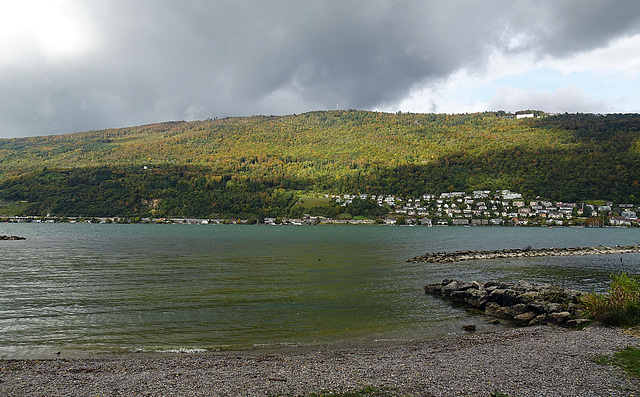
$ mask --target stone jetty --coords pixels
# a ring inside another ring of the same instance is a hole
[[[520,326],[547,324],[573,328],[577,328],[590,321],[580,317],[583,309],[580,299],[585,293],[546,284],[529,283],[524,281],[506,283],[492,281],[481,283],[476,281],[466,282],[445,279],[440,283],[426,284],[425,289],[426,294],[440,297],[453,302],[457,302],[482,311],[488,316]]]
[[[407,262],[449,263],[471,260],[510,258],[533,257],[556,256],[594,255],[631,253],[640,252],[640,246],[617,246],[613,247],[601,246],[595,247],[543,248],[536,249],[532,248],[496,250],[482,251],[464,251],[448,252],[428,253],[424,255],[415,257],[407,260]]]
[[[0,235],[0,240],[26,240],[26,238],[25,237],[15,236]]]

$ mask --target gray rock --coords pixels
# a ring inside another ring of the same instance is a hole
[[[474,284],[470,282],[471,283],[465,283],[458,288],[458,290],[465,291],[473,288],[476,289],[477,289],[477,286]]]
[[[473,324],[462,325],[462,330],[470,332],[472,332],[476,331],[476,326],[477,325]]]
[[[580,329],[585,326],[591,323],[592,322],[588,319],[579,318],[577,319],[571,319],[566,322],[566,326],[570,328],[575,328]]]
[[[526,292],[521,293],[523,294],[518,295],[518,300],[523,303],[528,303],[536,301],[541,299],[541,295],[539,291],[528,291]]]
[[[447,284],[442,287],[442,291],[445,296],[449,295],[450,293],[459,289],[464,283],[461,282],[457,280],[454,280]]]
[[[504,283],[493,281],[489,281],[484,284],[484,287],[487,289],[494,287],[501,289],[505,289],[509,287]]]
[[[524,291],[532,290],[533,286],[532,284],[522,280],[516,282],[514,286],[515,289],[518,289]]]
[[[488,302],[485,307],[485,314],[491,316],[507,320],[513,320],[514,314],[508,307],[504,307],[494,302]]]
[[[530,326],[546,324],[547,322],[547,314],[540,314],[531,320],[529,323]]]
[[[436,283],[432,284],[427,284],[425,287],[425,293],[431,295],[442,295],[442,286],[440,283],[434,284]]]
[[[517,323],[522,325],[526,325],[530,324],[530,322],[538,316],[535,312],[525,312],[514,316],[513,320]]]
[[[578,322],[567,323],[582,312],[583,307],[579,302],[579,298],[583,293],[576,291],[548,285],[536,284],[520,281],[515,283],[489,282],[482,284],[476,281],[466,282],[445,279],[440,283],[425,285],[425,293],[437,295],[455,302],[464,303],[470,307],[485,310],[486,315],[502,319],[509,320],[521,325],[552,324],[563,326],[577,326]]]
[[[547,303],[545,310],[545,312],[550,313],[560,312],[562,309],[562,308],[561,304],[557,303]]]
[[[527,304],[527,307],[532,310],[539,314],[542,314],[547,312],[547,302],[541,301],[535,301]]]
[[[0,235],[0,240],[26,240],[26,237],[16,236]]]
[[[488,301],[488,292],[485,290],[470,289],[470,290],[465,291],[466,293],[464,300],[464,302],[471,306],[475,308],[483,308]]]
[[[513,290],[509,289],[494,289],[489,295],[489,301],[497,303],[502,306],[513,306],[516,302],[517,292]]]
[[[468,294],[467,291],[454,290],[449,293],[449,297],[451,301],[458,302],[465,302],[465,298],[466,298]]]
[[[512,306],[511,305],[511,310],[515,313],[517,314],[521,314],[527,312],[528,310],[528,306],[525,304],[520,303]]]
[[[568,322],[571,318],[571,314],[570,313],[565,311],[566,312],[556,312],[552,313],[547,316],[547,323],[560,326],[563,325]]]

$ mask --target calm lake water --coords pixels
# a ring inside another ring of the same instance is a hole
[[[0,241],[0,358],[50,358],[60,351],[62,357],[127,352],[193,352],[339,343],[351,343],[428,338],[460,331],[461,324],[474,323],[481,329],[493,327],[483,318],[424,294],[423,284],[444,279],[526,281],[551,283],[588,291],[606,289],[611,271],[639,272],[640,254],[474,261],[451,264],[406,263],[408,258],[428,252],[535,247],[560,247],[640,244],[640,229],[405,227],[365,226],[288,226],[24,224],[0,224],[0,234],[25,236],[26,241]]]

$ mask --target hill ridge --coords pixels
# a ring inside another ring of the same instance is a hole
[[[589,114],[561,115],[515,120],[503,112],[452,115],[442,114],[390,113],[350,110],[339,110],[277,116],[252,116],[188,122],[175,121],[54,136],[0,140],[0,199],[42,203],[35,212],[51,210],[53,203],[74,192],[69,185],[65,194],[59,190],[70,179],[79,179],[86,188],[78,197],[90,196],[90,187],[105,189],[102,179],[116,178],[123,203],[162,199],[168,192],[155,186],[133,187],[142,180],[158,178],[173,189],[186,185],[205,196],[213,194],[210,188],[228,195],[235,190],[246,195],[263,195],[262,202],[276,190],[345,193],[355,192],[417,196],[425,192],[512,189],[534,197],[538,195],[555,200],[607,199],[619,202],[634,202],[640,195],[640,114],[595,115]],[[51,198],[46,194],[47,178],[60,181]],[[139,211],[144,206],[128,204],[128,211]],[[143,167],[156,171],[142,173]]]

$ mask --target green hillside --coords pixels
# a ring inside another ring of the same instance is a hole
[[[509,118],[502,112],[465,115],[388,113],[360,111],[320,111],[288,116],[260,116],[191,122],[174,122],[55,136],[0,140],[0,201],[28,201],[28,214],[104,216],[253,216],[257,217],[290,215],[300,192],[394,194],[406,197],[449,191],[510,189],[528,195],[568,201],[595,199],[634,202],[640,195],[640,115],[563,115],[517,120]]]

